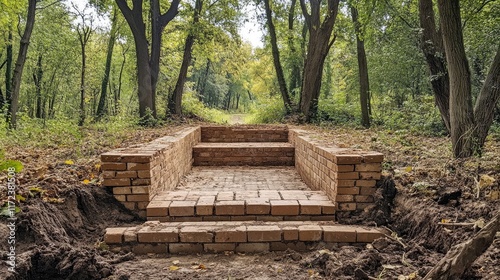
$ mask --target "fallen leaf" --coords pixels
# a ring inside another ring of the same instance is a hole
[[[82,181],[83,184],[88,185],[91,181],[87,179],[86,179]]]
[[[484,174],[485,175],[481,175],[479,182],[479,187],[482,188],[488,187],[493,185],[496,179],[488,175]]]
[[[477,228],[481,229],[485,226],[485,222],[483,218],[481,218],[477,220],[474,224]]]
[[[101,167],[101,164],[95,164],[95,169],[99,171]]]
[[[74,163],[74,161],[72,160],[66,160],[64,163],[64,164],[69,165],[73,165]]]
[[[492,200],[499,200],[500,198],[500,191],[491,191],[488,196],[489,199]]]
[[[175,260],[171,262],[173,263],[172,264],[176,265],[180,263],[180,261],[179,260]]]
[[[26,198],[19,194],[16,194],[16,200],[19,202],[25,202],[26,200]]]
[[[405,168],[405,172],[409,173],[410,172],[414,169],[413,168],[412,166],[408,166]]]
[[[382,268],[393,270],[398,268],[402,266],[396,265],[384,264],[386,265],[381,265],[384,267]]]
[[[172,265],[172,266],[169,267],[170,272],[171,271],[175,271],[180,269],[180,267]]]

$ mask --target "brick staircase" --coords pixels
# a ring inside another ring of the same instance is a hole
[[[338,208],[331,199],[331,194],[319,189],[311,190],[301,179],[294,167],[296,159],[295,143],[289,143],[288,127],[263,128],[259,127],[201,127],[200,140],[192,145],[192,170],[172,188],[163,188],[149,195],[150,201],[145,208],[146,223],[133,227],[107,228],[104,240],[112,250],[127,250],[137,254],[158,253],[190,253],[230,251],[245,252],[276,251],[290,249],[301,251],[309,249],[321,243],[363,243],[370,242],[383,235],[379,230],[365,227],[339,225],[335,223],[335,213]],[[340,179],[352,179],[353,185],[357,177]],[[127,187],[132,193],[135,187]],[[361,161],[362,157],[356,156]]]

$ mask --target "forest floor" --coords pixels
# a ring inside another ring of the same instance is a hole
[[[99,155],[103,152],[116,148],[149,141],[182,128],[188,124],[177,124],[162,128],[133,130],[117,135],[106,133],[100,129],[83,128],[79,147],[70,144],[71,139],[49,145],[37,145],[35,140],[31,143],[4,143],[7,158],[21,161],[26,168],[16,176],[21,212],[17,214],[16,250],[17,254],[16,274],[8,274],[5,262],[0,265],[0,278],[13,279],[293,279],[418,279],[424,276],[452,246],[470,238],[499,210],[500,178],[500,135],[490,135],[482,157],[463,160],[452,160],[449,138],[416,136],[403,131],[390,131],[379,129],[359,130],[347,128],[306,126],[301,128],[315,131],[323,141],[342,147],[354,147],[382,152],[386,157],[384,165],[384,186],[395,184],[397,194],[394,200],[384,200],[385,196],[380,191],[379,198],[390,208],[390,212],[370,212],[340,221],[346,223],[386,226],[394,235],[363,246],[345,246],[327,250],[320,247],[314,251],[303,253],[291,251],[256,254],[211,254],[183,256],[138,256],[122,253],[117,254],[107,251],[102,239],[106,227],[140,224],[141,220],[114,200],[111,193],[100,185]],[[500,235],[466,273],[463,279],[500,279]],[[7,260],[8,241],[2,238],[0,244],[1,260]],[[0,218],[0,236],[7,236],[9,232],[6,218]],[[6,174],[0,174],[0,186],[6,186]],[[0,201],[6,201],[6,191],[1,189]],[[451,223],[468,223],[468,226],[452,226]]]

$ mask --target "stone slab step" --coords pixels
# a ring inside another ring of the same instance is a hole
[[[271,127],[261,126],[236,126],[232,127],[222,126],[201,126],[201,141],[204,142],[272,142],[288,142],[288,128],[285,126],[275,126]]]
[[[161,193],[153,198],[146,208],[148,220],[165,222],[176,221],[249,221],[253,220],[268,221],[296,220],[330,221],[335,220],[335,206],[323,191],[301,190],[261,190],[247,191],[243,190],[233,191],[211,191],[188,190],[184,191],[171,191]]]
[[[200,143],[193,147],[193,153],[194,165],[203,166],[241,166],[245,165],[252,166],[294,166],[294,145],[284,142],[245,142],[243,143]]]
[[[332,222],[290,222],[282,221],[280,222],[172,222],[168,223],[150,222],[134,227],[107,228],[104,238],[105,243],[114,251],[127,251],[139,254],[157,253],[161,254],[192,253],[201,253],[205,252],[214,253],[227,251],[248,252],[281,251],[289,248],[298,251],[305,251],[315,247],[319,244],[326,245],[333,243],[369,243],[384,235],[382,231],[376,228],[370,227],[339,225]]]

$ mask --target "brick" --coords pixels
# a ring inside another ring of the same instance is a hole
[[[268,215],[270,212],[271,207],[270,206],[269,200],[265,198],[254,198],[252,199],[247,199],[246,202],[246,214],[253,215]]]
[[[245,215],[245,201],[217,201],[215,205],[215,214],[218,215]]]
[[[127,200],[127,196],[125,195],[114,195],[114,198],[118,201],[123,202],[127,201],[126,198]]]
[[[356,202],[367,203],[374,202],[374,200],[373,196],[369,195],[357,195],[355,196],[355,200]]]
[[[376,185],[376,180],[357,180],[356,182],[356,186],[361,187],[375,187]]]
[[[106,179],[110,179],[115,178],[116,172],[117,171],[103,171],[102,174],[103,174],[103,178]]]
[[[340,172],[351,172],[355,170],[355,166],[353,165],[334,165],[333,171],[334,170]]]
[[[147,208],[148,203],[149,205],[149,201],[144,201],[142,202],[136,202],[137,208],[139,210],[146,210]]]
[[[142,186],[135,186],[131,188],[132,194],[149,194],[149,185],[148,187]]]
[[[271,208],[271,215],[275,216],[279,216],[284,215],[282,216],[293,215],[298,215],[299,213],[299,205],[297,201],[295,200],[270,200]]]
[[[103,162],[101,165],[101,170],[106,171],[112,170],[113,171],[120,171],[127,170],[127,166],[126,163],[108,162]]]
[[[149,179],[132,179],[131,181],[133,186],[146,186],[151,184],[151,180]]]
[[[356,230],[357,237],[356,241],[359,242],[366,243],[370,243],[374,241],[375,239],[380,238],[384,236],[384,234],[374,228],[369,228],[357,227]]]
[[[180,229],[179,236],[181,242],[189,243],[193,243],[197,242],[202,243],[209,243],[213,242],[213,237],[214,235],[212,231],[215,229],[210,227],[194,226],[190,226],[188,227],[184,227]]]
[[[302,241],[318,241],[322,239],[322,228],[318,225],[303,225],[298,227],[299,235],[299,240]]]
[[[100,158],[102,162],[120,162],[121,160],[121,153],[117,152],[116,152],[110,151],[112,152],[108,152],[101,154]]]
[[[231,221],[253,221],[257,220],[257,216],[251,215],[244,215],[242,216],[231,216]]]
[[[268,252],[270,249],[270,244],[268,243],[241,243],[237,245],[235,249],[236,252],[254,253],[263,252]]]
[[[376,193],[377,189],[374,187],[361,187],[360,192],[361,195],[374,195]]]
[[[241,227],[231,228],[218,229],[215,234],[215,242],[223,243],[230,242],[247,242],[247,236],[246,227],[244,226],[239,226]]]
[[[152,154],[148,154],[144,153],[146,154],[124,154],[123,153],[121,162],[134,163],[148,163],[152,160],[153,156]]]
[[[281,229],[277,226],[267,226],[261,225],[263,226],[248,226],[247,228],[247,232],[248,242],[254,242],[275,241],[280,241],[281,239]]]
[[[321,205],[323,204],[323,201],[307,200],[298,200],[298,202],[300,206],[300,214],[303,215],[321,215],[322,213],[322,209]]]
[[[150,217],[157,217],[168,216],[169,214],[169,207],[171,203],[171,201],[151,201],[147,207],[147,216]]]
[[[124,186],[130,186],[131,184],[130,179],[128,178],[121,178],[117,179],[104,179],[103,183],[102,185],[107,187]]]
[[[357,238],[356,230],[354,227],[340,226],[322,226],[323,230],[323,240],[326,242],[330,242],[349,243],[356,242]]]
[[[172,216],[194,216],[195,210],[195,206],[196,202],[194,201],[172,201],[172,202],[169,207],[169,215]]]
[[[171,243],[169,244],[168,245],[169,253],[174,254],[183,254],[196,253],[200,253],[204,251],[203,246],[202,244],[179,243]]]
[[[299,234],[298,227],[288,226],[282,228],[283,234],[283,240],[287,241],[294,240],[298,240],[299,236]]]
[[[233,200],[234,198],[234,194],[233,192],[229,192],[225,191],[227,192],[219,192],[217,196],[217,200],[220,201],[224,201]]]
[[[137,233],[135,232],[136,228],[134,227],[130,227],[124,232],[123,237],[125,243],[133,242],[137,242]]]
[[[338,203],[338,210],[341,211],[352,211],[356,210],[356,203]]]
[[[259,221],[282,221],[284,220],[284,216],[269,216],[266,215],[262,216],[256,216],[256,220]]]
[[[205,253],[206,252],[213,253],[219,253],[229,251],[234,251],[236,247],[236,244],[234,243],[210,243],[208,244],[203,244]]]
[[[354,201],[354,196],[352,195],[337,195],[336,197],[336,201],[339,202],[350,202]]]
[[[360,193],[360,188],[358,187],[341,187],[337,188],[337,194],[342,195],[356,195]]]
[[[288,191],[284,190],[286,191],[282,191],[278,192],[280,193],[283,200],[306,200],[307,198],[304,192],[305,191],[289,190]]]
[[[342,172],[337,174],[337,179],[340,180],[344,180],[359,179],[359,172]]]
[[[348,154],[345,154],[341,155],[335,155],[334,162],[335,163],[339,165],[344,164],[357,164],[362,162],[363,157],[359,155],[353,155],[355,154],[350,155]]]
[[[337,182],[336,180],[336,185],[339,187],[354,187],[357,181],[355,180],[338,180]]]
[[[135,171],[117,171],[115,177],[118,178],[137,178],[137,172]]]
[[[139,242],[144,243],[151,243],[172,242],[178,242],[178,229],[174,227],[157,227],[159,226],[154,227],[146,226],[138,231],[137,236]]]
[[[143,178],[148,179],[146,178],[151,178],[151,171],[149,170],[138,170],[137,172],[138,178]]]
[[[114,187],[113,190],[113,194],[123,195],[126,194],[131,194],[132,192],[130,187]]]
[[[150,163],[126,163],[127,167],[126,170],[133,171],[148,170],[149,172],[150,168]]]
[[[271,200],[280,200],[282,199],[278,191],[274,190],[259,190],[259,197]]]
[[[123,242],[123,236],[124,232],[128,229],[125,227],[121,227],[117,228],[107,228],[106,231],[104,238],[104,242],[108,244],[119,244]]]
[[[361,164],[357,164],[355,168],[356,171],[369,172],[380,172],[382,171],[382,167],[381,163],[363,163]]]
[[[168,252],[168,248],[167,244],[137,244],[132,247],[132,252],[137,255],[156,254],[165,254]]]
[[[142,195],[127,195],[127,201],[149,201],[149,195],[145,194],[140,194]]]
[[[137,202],[122,202],[122,203],[125,207],[126,208],[133,211],[133,210],[137,210],[136,205],[137,207]]]
[[[204,216],[213,215],[213,210],[215,202],[215,196],[201,196],[198,200],[196,204],[196,215],[200,215]]]
[[[375,163],[382,162],[383,162],[384,156],[383,154],[375,152],[371,152],[373,153],[365,153],[363,156],[363,161],[366,163],[372,163],[377,162]]]
[[[379,172],[360,172],[360,179],[369,180],[380,180],[381,178],[381,173]]]

